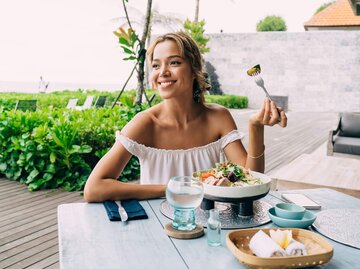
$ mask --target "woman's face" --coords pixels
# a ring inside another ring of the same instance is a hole
[[[153,59],[151,64],[152,68],[151,79],[153,88],[157,89],[160,96],[164,99],[179,96],[186,97],[188,94],[192,99],[193,87],[193,81],[195,77],[187,60],[183,58],[176,43],[170,40],[167,40],[156,45],[153,55]]]

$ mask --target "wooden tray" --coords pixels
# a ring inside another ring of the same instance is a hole
[[[299,268],[320,265],[327,263],[333,257],[333,247],[329,242],[319,235],[313,232],[304,229],[286,228],[271,228],[267,229],[245,229],[233,231],[227,234],[226,241],[227,246],[237,259],[248,267],[258,269],[266,269]],[[263,258],[255,256],[249,248],[249,243],[252,236],[260,230],[264,231],[265,233],[269,235],[269,230],[278,230],[276,229],[285,230],[291,230],[294,239],[304,244],[309,255],[303,256],[281,257]]]

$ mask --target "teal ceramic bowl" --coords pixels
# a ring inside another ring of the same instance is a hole
[[[275,205],[275,210],[276,216],[283,218],[296,220],[300,220],[303,218],[306,209],[303,207],[302,206],[291,203],[279,203]]]
[[[306,210],[304,215],[302,219],[298,220],[288,219],[282,218],[276,215],[275,208],[273,207],[268,210],[268,214],[273,223],[280,227],[289,228],[305,228],[309,226],[315,221],[316,217],[311,211]]]

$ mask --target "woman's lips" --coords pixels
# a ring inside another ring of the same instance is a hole
[[[158,82],[159,86],[162,88],[166,88],[174,84],[176,82],[175,80],[173,81],[168,81]]]

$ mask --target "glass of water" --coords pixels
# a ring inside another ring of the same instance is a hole
[[[195,218],[195,214],[194,209],[200,205],[204,196],[204,192],[202,183],[198,180],[194,179],[190,176],[177,176],[171,178],[167,185],[166,192],[166,198],[168,202],[174,209],[174,217],[172,223],[172,227],[177,230],[186,231],[190,231],[196,228]]]

